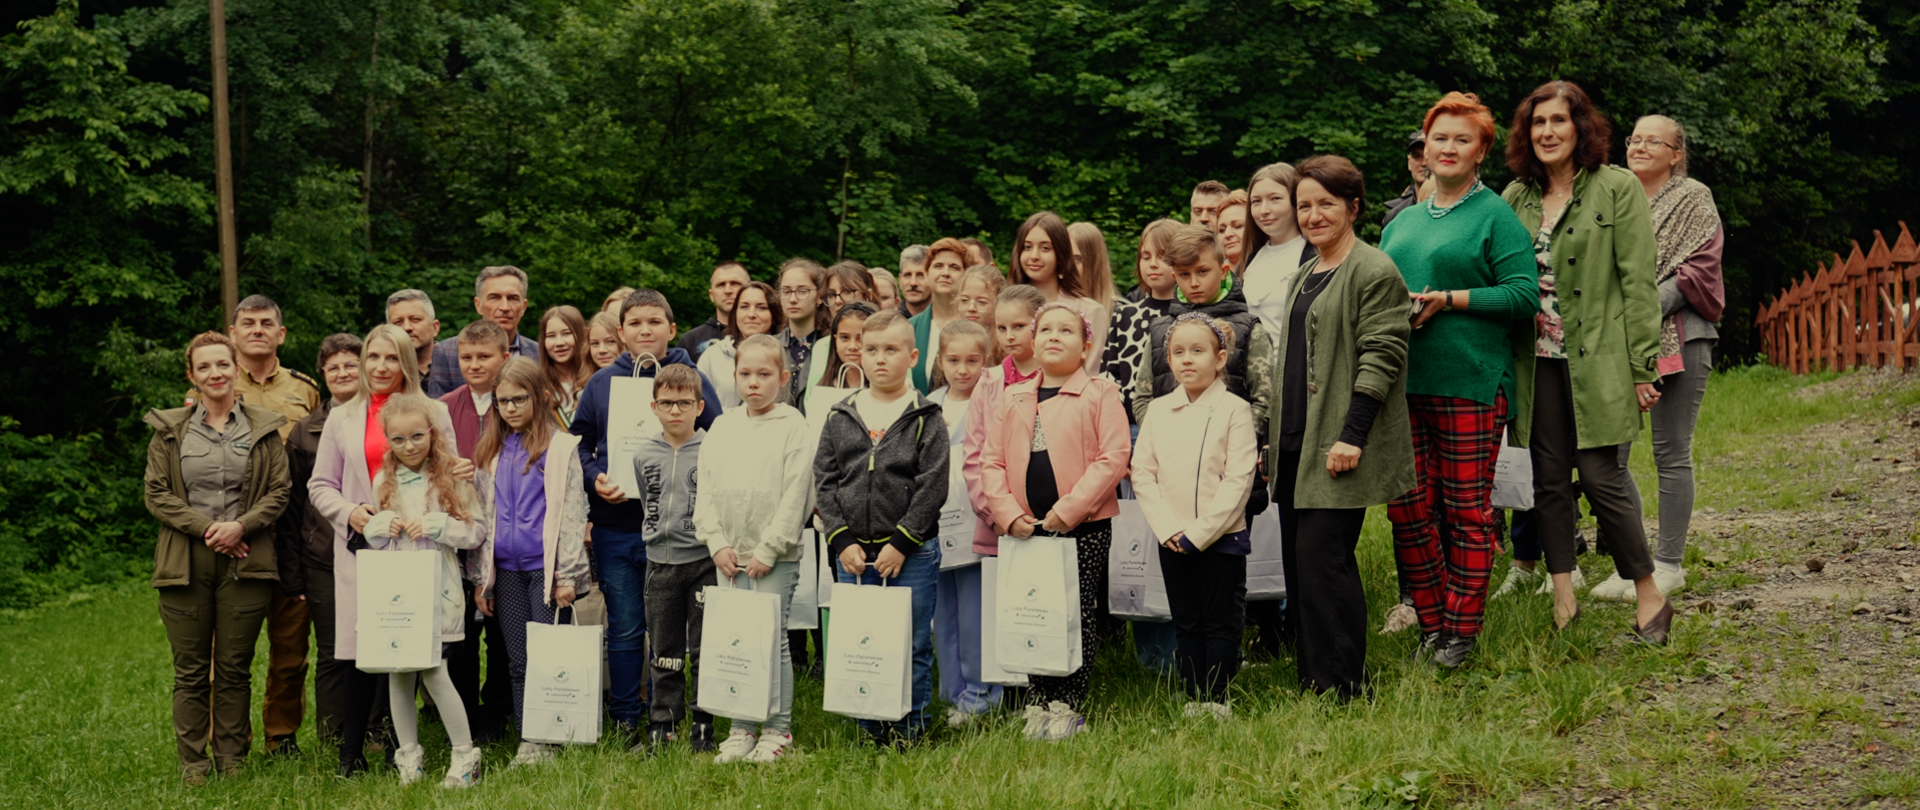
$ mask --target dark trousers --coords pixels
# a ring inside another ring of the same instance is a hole
[[[386,719],[390,717],[389,679],[385,673],[367,673],[354,668],[352,660],[345,660],[349,668],[343,677],[345,689],[344,715],[338,750],[340,761],[344,763],[362,759],[366,738],[370,730],[378,732],[386,743],[386,749],[390,753],[394,750],[390,727]]]
[[[191,543],[189,583],[158,588],[158,610],[172,653],[174,668],[172,703],[177,752],[184,775],[204,775],[212,768],[208,749],[222,772],[238,768],[246,758],[251,743],[251,668],[258,636],[269,609],[273,587],[272,580],[236,579],[230,573],[232,560],[201,543]]]
[[[269,741],[295,735],[305,718],[305,689],[309,651],[310,602],[287,594],[275,583],[272,587],[272,599],[266,623],[266,633],[269,639],[268,669],[262,713],[263,724]]]
[[[339,660],[334,657],[334,640],[336,629],[336,603],[334,579],[332,570],[309,570],[307,586],[307,602],[313,628],[316,650],[314,695],[316,735],[329,740],[338,740],[343,732],[343,722],[349,678],[355,671],[352,660]]]
[[[1549,573],[1570,573],[1576,564],[1578,497],[1583,491],[1602,532],[1607,537],[1617,571],[1623,579],[1632,580],[1651,575],[1654,569],[1641,518],[1627,490],[1617,445],[1579,449],[1567,360],[1537,358],[1530,452],[1534,475],[1536,529]],[[1576,468],[1581,476],[1577,490],[1571,477]]]
[[[1232,677],[1237,673],[1244,614],[1246,610],[1246,557],[1218,552],[1176,553],[1161,546],[1159,556],[1169,604],[1177,635],[1176,659],[1188,696],[1197,701],[1226,703]]]
[[[1295,509],[1293,488],[1284,483],[1294,481],[1303,459],[1299,450],[1281,452],[1275,478],[1283,482],[1273,494],[1280,511],[1285,577],[1297,641],[1299,675],[1302,687],[1318,693],[1332,691],[1344,698],[1356,697],[1364,689],[1367,606],[1354,552],[1365,520],[1366,509]],[[1318,467],[1320,458],[1309,460]]]
[[[651,691],[650,723],[678,725],[695,701],[689,670],[699,662],[704,615],[704,588],[716,584],[716,565],[709,556],[693,562],[677,564],[650,563],[646,569],[645,602],[649,632]],[[693,714],[695,723],[712,723],[712,716],[695,708]]]
[[[1107,566],[1112,534],[1110,522],[1101,521],[1096,528],[1080,527],[1074,532],[1079,572],[1080,604],[1083,666],[1067,676],[1031,676],[1027,698],[1031,704],[1043,706],[1055,701],[1064,703],[1076,711],[1082,711],[1090,689],[1091,675],[1100,641],[1097,593],[1104,592],[1108,581]]]
[[[488,640],[500,639],[505,642],[496,646],[504,648],[508,657],[513,711],[512,718],[517,728],[523,730],[525,677],[527,661],[527,623],[554,624],[563,613],[550,605],[545,587],[545,570],[515,571],[497,569],[493,591],[495,602],[493,610],[503,634]],[[497,675],[498,670],[492,670],[490,664],[490,674]]]
[[[502,630],[497,609],[494,616],[477,618],[471,583],[462,583],[467,597],[463,640],[449,644],[445,661],[456,690],[461,696],[475,738],[487,739],[512,715],[514,702],[510,658],[507,652],[508,643]],[[480,662],[483,646],[486,658],[485,681],[483,685]]]

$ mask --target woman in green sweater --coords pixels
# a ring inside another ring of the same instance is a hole
[[[1492,114],[1475,96],[1453,92],[1432,107],[1426,115],[1427,163],[1438,186],[1432,198],[1410,207],[1385,228],[1380,246],[1396,264],[1412,293],[1414,329],[1408,351],[1407,395],[1417,479],[1412,489],[1388,504],[1401,580],[1414,603],[1423,635],[1418,654],[1447,669],[1461,665],[1479,636],[1494,553],[1494,513],[1490,505],[1492,479],[1513,381],[1515,352],[1531,349],[1531,318],[1538,310],[1537,278],[1529,235],[1509,207],[1478,180],[1479,169],[1496,137]]]

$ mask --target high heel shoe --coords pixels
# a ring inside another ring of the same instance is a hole
[[[1635,624],[1634,633],[1639,642],[1657,646],[1663,646],[1667,644],[1673,613],[1672,602],[1667,602],[1645,626]]]

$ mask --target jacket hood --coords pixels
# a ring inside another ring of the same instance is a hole
[[[143,418],[144,422],[156,430],[170,437],[179,433],[198,406],[186,406],[169,409],[150,409]],[[267,433],[277,431],[286,421],[285,417],[271,411],[242,403],[238,406],[243,410],[250,424],[250,443],[257,443]]]
[[[928,399],[926,395],[913,391],[909,389],[915,401],[901,415],[899,421],[904,421],[911,417],[922,415],[928,411],[932,411],[936,417],[940,415],[941,409],[939,405]],[[865,424],[860,422],[857,409],[853,401],[856,394],[847,397],[834,404],[831,410],[844,413],[849,417],[855,419],[858,424]],[[944,431],[944,420],[942,423]]]
[[[1244,307],[1245,297],[1240,273],[1226,273],[1223,277],[1219,297],[1209,304],[1196,306],[1189,301],[1184,292],[1176,286],[1175,295],[1176,300],[1182,304],[1206,311],[1206,308],[1238,300]]]
[[[648,446],[669,452],[677,452],[672,444],[665,438],[664,433],[654,433],[646,439]],[[701,445],[706,435],[706,431],[702,429],[697,429],[685,444],[680,447],[677,451],[685,451],[690,449],[697,450]]]

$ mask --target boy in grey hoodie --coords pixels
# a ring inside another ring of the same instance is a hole
[[[704,433],[695,426],[704,406],[699,374],[686,366],[670,365],[660,369],[655,378],[653,408],[663,432],[646,440],[634,457],[644,507],[643,536],[650,571],[645,583],[644,600],[652,654],[650,661],[652,691],[647,746],[650,755],[675,738],[675,730],[692,703],[687,673],[688,661],[698,661],[703,617],[702,588],[714,583],[715,564],[696,534],[693,518],[697,493],[698,461]],[[694,708],[690,742],[694,752],[714,750],[713,716]]]

